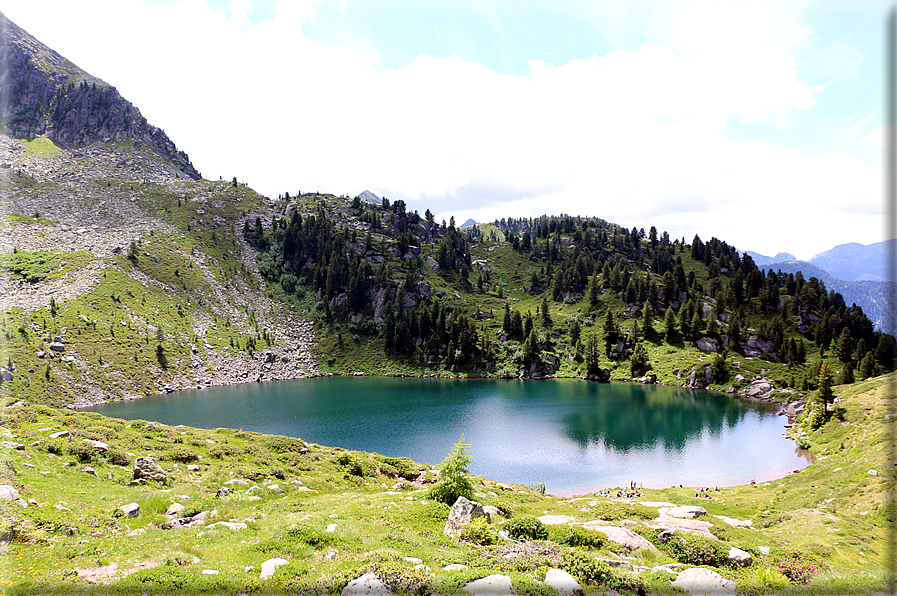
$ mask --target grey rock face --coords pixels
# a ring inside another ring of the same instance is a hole
[[[462,496],[458,498],[452,507],[443,531],[444,535],[449,536],[453,536],[460,532],[463,525],[467,524],[475,519],[486,515],[481,504],[475,501],[471,501]]]
[[[167,474],[156,461],[154,457],[141,457],[136,459],[132,474],[133,479],[146,479],[160,482],[164,482],[167,478]]]

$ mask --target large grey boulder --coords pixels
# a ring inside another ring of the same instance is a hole
[[[728,553],[728,560],[737,566],[750,566],[752,563],[752,558],[751,554],[736,547],[731,547]]]
[[[667,515],[661,515],[646,524],[657,531],[660,537],[662,532],[670,535],[678,531],[690,533],[703,536],[710,539],[719,540],[710,530],[713,524],[706,521],[692,519],[671,517]]]
[[[16,488],[10,485],[0,485],[0,499],[10,501],[14,501],[20,498],[20,494]]]
[[[546,572],[544,583],[566,596],[583,596],[585,591],[572,575],[565,571],[560,569],[552,568]]]
[[[128,518],[136,518],[139,514],[140,508],[138,503],[131,503],[120,507],[120,511]]]
[[[606,521],[601,520],[597,520],[574,525],[579,525],[587,529],[598,531],[606,535],[608,540],[631,551],[637,550],[642,548],[656,550],[653,544],[643,537],[631,530],[626,528],[608,525]]]
[[[511,577],[504,575],[494,574],[474,581],[464,586],[462,589],[472,596],[516,596],[518,592],[513,588]]]
[[[367,573],[351,581],[341,592],[341,596],[390,596],[392,594],[383,582],[373,574]]]
[[[671,517],[674,517],[688,519],[694,519],[707,514],[707,510],[700,506],[687,506],[681,506],[673,507],[665,511],[661,511],[661,513]]]
[[[712,570],[700,567],[683,570],[670,585],[681,589],[687,593],[696,596],[712,595],[717,596],[734,596],[736,592],[736,584],[732,581],[725,578]]]
[[[469,523],[479,517],[486,517],[488,522],[492,521],[485,513],[481,504],[475,501],[471,501],[460,495],[453,505],[444,528],[443,534],[447,536],[453,536],[460,532],[463,526]]]
[[[166,481],[167,475],[163,468],[157,463],[155,458],[151,457],[138,457],[135,462],[132,474],[133,479],[146,479],[161,482]]]
[[[286,560],[278,557],[264,561],[261,565],[260,579],[266,580],[272,577],[277,567],[290,563]]]
[[[699,350],[706,352],[712,352],[714,353],[718,351],[718,343],[716,339],[708,337],[704,337],[697,340],[696,344]]]

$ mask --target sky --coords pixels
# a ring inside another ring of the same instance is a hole
[[[624,226],[668,231],[673,238],[716,237],[738,248],[772,256],[783,250],[803,259],[847,242],[869,244],[883,240],[883,23],[892,4],[883,0],[654,0],[79,0],[0,0],[0,11],[48,46],[114,87],[178,145],[207,179],[236,177],[267,196],[315,191],[354,196],[365,190],[457,222],[562,214],[596,216]]]

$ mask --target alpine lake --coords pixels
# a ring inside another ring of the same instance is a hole
[[[384,378],[370,377],[326,377],[303,380],[235,385],[174,393],[86,408],[113,417],[206,428],[226,427],[296,437],[317,444],[405,457],[437,466],[462,436],[473,458],[469,471],[499,481],[526,484],[544,482],[548,492],[562,496],[584,494],[611,487],[628,487],[632,481],[654,489],[672,486],[731,486],[780,478],[807,465],[809,456],[783,435],[786,421],[778,406],[710,392],[664,386],[557,379],[536,381]]]

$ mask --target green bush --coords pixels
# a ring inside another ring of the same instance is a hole
[[[780,573],[795,583],[807,583],[816,575],[829,567],[821,558],[814,554],[802,551],[798,549],[794,549],[783,553],[775,555],[772,559]]]
[[[190,463],[199,460],[199,454],[194,449],[184,446],[171,448],[166,454],[166,459],[167,459],[183,463]]]
[[[691,565],[707,565],[717,567],[728,564],[728,554],[729,546],[719,541],[688,533],[676,533],[665,546],[666,550],[680,562]]]
[[[91,445],[87,443],[78,441],[69,444],[68,448],[71,455],[72,455],[79,461],[83,463],[88,463],[93,461],[98,451]]]
[[[599,585],[606,584],[612,581],[613,575],[610,566],[603,562],[596,560],[581,552],[574,551],[565,553],[562,560],[558,566],[569,573],[582,584],[595,585]]]
[[[589,530],[578,526],[548,526],[548,539],[558,543],[573,547],[592,549],[597,549],[602,547],[607,542],[604,534],[593,530]]]
[[[496,544],[500,539],[497,532],[493,526],[487,522],[485,517],[479,517],[464,526],[460,534],[460,540],[486,546]]]
[[[503,528],[508,531],[509,535],[515,539],[546,540],[549,536],[549,531],[547,526],[537,519],[533,517],[524,517],[510,520],[504,524]]]
[[[131,462],[130,459],[124,451],[112,448],[105,452],[105,457],[108,462],[114,465],[123,466],[129,466]]]
[[[418,594],[422,595],[431,593],[431,576],[423,570],[414,568],[405,563],[387,561],[375,563],[367,571],[374,574],[387,586],[392,593],[411,594]]]
[[[306,523],[302,523],[288,529],[286,533],[290,538],[314,547],[334,544],[337,540],[336,534],[327,533]]]
[[[306,444],[303,440],[296,438],[283,436],[269,435],[259,437],[258,443],[274,453],[299,452],[303,449],[308,449]]]

